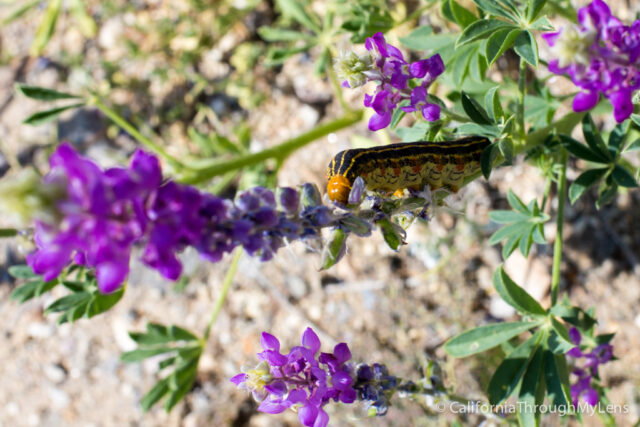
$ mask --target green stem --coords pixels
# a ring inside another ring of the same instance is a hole
[[[363,110],[349,112],[342,117],[313,129],[303,134],[275,146],[256,153],[251,153],[240,155],[227,161],[218,163],[200,168],[186,171],[178,178],[178,181],[187,184],[196,184],[204,182],[216,176],[235,170],[260,163],[270,158],[274,158],[280,161],[284,160],[291,153],[315,140],[348,127],[356,123],[362,119]]]
[[[242,251],[238,246],[234,251],[232,260],[228,270],[223,280],[221,292],[216,302],[209,322],[203,336],[203,342],[205,345],[208,340],[213,324],[215,323],[225,301],[234,279]]]
[[[557,302],[560,277],[560,271],[562,258],[563,236],[564,208],[567,195],[567,181],[566,177],[567,163],[568,156],[566,150],[562,149],[560,164],[561,168],[558,183],[558,205],[556,223],[557,230],[554,245],[551,288],[551,302],[553,306]]]
[[[0,238],[3,238],[14,237],[18,235],[18,230],[10,228],[0,228]]]
[[[185,168],[184,164],[169,154],[159,145],[149,138],[140,133],[137,129],[112,109],[106,106],[99,98],[95,97],[87,103],[93,105],[97,108],[116,124],[119,127],[128,133],[146,148],[158,155],[168,162],[173,167],[179,170]]]
[[[542,213],[545,209],[547,203],[550,192],[552,182],[551,178],[547,177],[543,194],[543,197],[540,210]]]
[[[518,102],[517,117],[520,139],[521,141],[525,141],[525,137],[526,133],[525,126],[524,110],[526,82],[526,61],[522,58],[520,58],[519,72],[518,85]]]

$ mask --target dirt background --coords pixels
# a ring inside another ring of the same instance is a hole
[[[441,210],[429,224],[412,226],[407,245],[396,254],[388,249],[379,234],[367,239],[351,238],[345,259],[329,271],[319,273],[320,253],[298,242],[280,251],[275,260],[264,264],[243,255],[227,302],[212,331],[193,391],[168,414],[159,406],[144,414],[137,401],[156,381],[158,359],[130,365],[119,362],[120,353],[136,347],[126,332],[142,330],[147,322],[177,324],[194,331],[205,330],[230,259],[214,264],[204,263],[190,250],[183,255],[188,285],[181,291],[134,260],[126,294],[111,312],[57,327],[55,316],[43,316],[45,307],[65,292],[61,289],[21,305],[7,298],[17,284],[7,274],[8,266],[22,262],[27,245],[17,239],[0,240],[0,426],[245,426],[297,425],[295,413],[273,416],[257,413],[252,399],[228,381],[243,365],[253,365],[262,330],[277,335],[285,349],[298,344],[302,331],[309,325],[319,333],[325,350],[342,341],[348,342],[355,361],[384,362],[397,376],[418,379],[427,358],[441,364],[445,384],[467,398],[480,399],[498,360],[495,352],[459,361],[446,356],[441,345],[449,338],[471,327],[515,318],[513,311],[500,300],[491,283],[492,272],[502,261],[499,247],[489,247],[486,240],[498,227],[487,219],[489,210],[507,208],[505,196],[510,188],[526,202],[542,196],[544,181],[535,168],[520,161],[512,167],[496,170],[489,181],[477,180],[451,199],[451,209]],[[252,130],[251,151],[271,146],[340,114],[327,82],[313,75],[313,63],[307,56],[296,56],[277,69],[266,69],[258,60],[249,80],[233,77],[241,62],[232,63],[235,51],[256,39],[256,26],[272,22],[276,15],[269,2],[243,12],[234,24],[194,57],[176,61],[186,40],[163,41],[159,22],[168,17],[184,17],[195,28],[205,28],[229,11],[223,1],[203,16],[190,12],[186,2],[157,0],[145,2],[87,2],[99,25],[96,39],[84,39],[67,13],[62,14],[55,34],[43,57],[29,58],[28,51],[41,11],[1,28],[0,99],[0,174],[9,181],[18,169],[34,164],[45,172],[47,155],[58,140],[68,140],[103,165],[125,162],[137,144],[90,107],[63,115],[59,121],[32,128],[20,122],[43,106],[14,92],[15,81],[76,92],[98,87],[127,118],[136,117],[162,135],[170,152],[178,156],[199,153],[185,132],[189,123],[229,133],[244,119]],[[596,212],[592,193],[567,208],[566,240],[561,285],[576,306],[595,307],[601,333],[615,332],[614,353],[617,359],[600,368],[612,404],[629,405],[629,413],[615,415],[620,426],[631,426],[640,418],[640,264],[639,191],[621,193],[613,203]],[[306,180],[323,186],[325,167],[334,152],[350,147],[356,136],[376,138],[361,124],[318,141],[291,156],[278,174],[279,185],[296,185]],[[453,414],[428,415],[421,402],[396,399],[385,418],[363,419],[362,409],[328,405],[332,425],[449,425]],[[505,262],[507,272],[548,307],[552,246],[536,246],[528,260],[516,253]],[[196,106],[204,104],[215,112],[214,125],[204,119]],[[624,20],[633,18],[628,2],[613,5]],[[362,92],[346,94],[354,106],[361,104]],[[210,84],[194,92],[194,74]],[[254,107],[246,94],[261,94],[264,100]],[[582,164],[570,164],[569,179],[575,179]],[[549,222],[544,233],[552,240],[555,226]],[[123,39],[140,48],[133,56]],[[586,425],[600,425],[599,419],[586,417]],[[563,423],[551,416],[544,425]],[[462,423],[473,425],[480,421],[471,417]],[[11,226],[4,217],[0,226]]]

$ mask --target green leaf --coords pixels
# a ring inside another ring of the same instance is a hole
[[[568,136],[564,135],[559,135],[560,140],[568,151],[577,157],[589,161],[599,163],[609,163],[610,159],[599,152],[593,152],[590,148]]]
[[[155,386],[144,395],[140,402],[142,408],[146,412],[169,392],[168,379],[164,379],[157,382]]]
[[[47,282],[37,276],[32,280],[30,280],[13,290],[10,296],[10,298],[19,302],[22,303],[32,298],[37,297],[52,289],[60,283],[56,278]]]
[[[258,33],[263,40],[270,42],[294,41],[305,40],[311,40],[312,38],[308,34],[297,31],[285,29],[263,26],[258,29]]]
[[[319,27],[312,19],[307,13],[304,8],[303,3],[298,0],[276,0],[277,5],[279,6],[282,11],[284,15],[288,15],[294,19],[299,23],[317,34],[321,32]]]
[[[175,351],[175,349],[167,346],[162,347],[148,348],[141,348],[123,353],[120,358],[121,361],[127,363],[138,362],[145,359],[161,354],[170,352]]]
[[[466,93],[467,92],[461,91],[461,101],[463,108],[468,116],[476,123],[480,124],[489,125],[493,123],[489,117],[487,113],[478,102]]]
[[[504,112],[501,105],[499,93],[499,86],[495,86],[488,90],[485,96],[484,103],[490,119],[494,122],[497,122],[500,118],[504,117]]]
[[[396,134],[401,138],[402,142],[413,142],[420,141],[424,140],[426,134],[429,127],[429,124],[423,121],[420,121],[415,123],[412,127],[408,128],[400,128],[396,129]]]
[[[507,194],[507,199],[510,206],[517,211],[523,213],[530,215],[530,211],[528,207],[522,201],[510,188]]]
[[[84,103],[75,104],[38,112],[31,115],[24,120],[23,123],[35,126],[48,122],[55,119],[62,113],[68,110],[83,107]]]
[[[35,277],[38,277],[33,271],[30,266],[26,265],[16,265],[8,267],[8,272],[12,277],[22,279],[27,279]]]
[[[433,28],[428,25],[424,25],[426,26],[421,26],[412,31],[408,36],[399,38],[400,41],[405,47],[416,50],[424,50],[430,48],[429,44],[431,43],[433,35]]]
[[[99,292],[94,293],[93,297],[87,308],[86,312],[86,316],[90,318],[107,311],[115,305],[121,299],[124,294],[124,285],[115,291],[108,294],[103,294]]]
[[[535,67],[539,66],[538,65],[538,49],[537,44],[533,35],[527,30],[522,30],[515,39],[514,44],[514,51],[529,64]]]
[[[389,247],[393,250],[397,251],[400,247],[405,241],[406,232],[398,225],[393,223],[386,218],[383,218],[375,223],[379,226],[382,233],[385,241]]]
[[[512,46],[516,38],[521,31],[516,27],[511,26],[500,29],[491,34],[488,38],[485,47],[485,54],[488,64],[491,65],[508,49]]]
[[[454,81],[458,82],[462,82],[466,77],[468,73],[469,69],[469,65],[471,61],[472,56],[475,55],[475,48],[478,46],[464,46],[455,52],[456,56],[452,60],[452,74]]]
[[[497,368],[489,383],[488,391],[490,403],[494,405],[499,404],[509,397],[516,389],[528,365],[530,359],[537,350],[542,333],[543,331],[539,330],[508,355]]]
[[[505,210],[498,210],[489,212],[489,218],[493,221],[497,223],[504,224],[508,223],[517,222],[528,221],[531,216],[527,213],[518,212]]]
[[[599,209],[606,204],[612,201],[616,195],[618,190],[618,187],[616,183],[612,183],[614,184],[609,184],[603,188],[599,194],[599,197],[596,202],[596,208]]]
[[[347,235],[342,228],[336,228],[332,230],[330,238],[323,248],[321,266],[321,270],[325,270],[336,264],[344,254],[346,249],[346,241]]]
[[[41,55],[53,34],[62,5],[62,0],[49,0],[47,8],[37,30],[33,41],[30,48],[30,55],[36,57]]]
[[[20,92],[25,96],[34,99],[42,101],[52,101],[66,99],[77,99],[81,97],[71,94],[61,92],[43,87],[33,86],[18,83],[16,86],[16,91]]]
[[[555,29],[549,20],[544,16],[542,16],[532,23],[530,24],[529,29],[532,30],[542,31],[545,32],[554,31]]]
[[[510,164],[512,163],[515,154],[513,141],[510,137],[506,137],[498,140],[498,147],[502,155],[507,163]]]
[[[541,381],[543,373],[543,349],[538,347],[527,367],[522,380],[518,398],[519,407],[518,414],[518,419],[521,427],[537,427],[536,419],[539,414],[536,410],[536,402],[539,389],[539,384]]]
[[[597,169],[591,169],[584,172],[572,183],[569,189],[569,199],[573,205],[585,192],[605,175],[609,169],[607,168],[599,168]]]
[[[640,127],[640,115],[638,114],[632,114],[631,117],[632,122],[636,125]]]
[[[451,21],[457,23],[462,29],[468,26],[478,19],[475,14],[474,14],[454,0],[448,0],[443,2],[441,9],[444,16]]]
[[[481,170],[483,175],[485,179],[489,179],[490,174],[493,167],[494,162],[499,154],[499,149],[496,144],[491,144],[490,146],[486,147],[483,151],[481,155]]]
[[[533,22],[538,16],[545,4],[547,0],[530,0],[527,2],[526,13],[526,17],[529,22]]]
[[[456,42],[456,49],[474,41],[481,39],[499,29],[513,26],[504,21],[495,19],[484,19],[473,22],[470,26],[466,27]]]
[[[629,131],[629,121],[624,121],[626,122],[621,123],[614,127],[609,136],[608,145],[609,151],[613,151],[613,158],[617,155],[623,147],[624,141]]]
[[[87,303],[91,300],[91,293],[84,291],[65,296],[55,301],[47,307],[45,311],[46,313],[66,311],[72,309],[77,306],[83,305]]]
[[[498,0],[474,0],[477,6],[484,11],[496,16],[500,16],[516,23],[519,19],[518,14],[514,12],[513,8],[508,6],[506,2]]]
[[[638,185],[633,175],[625,168],[619,165],[615,165],[615,166],[612,172],[612,176],[614,180],[619,186],[632,188],[633,187],[637,187]]]
[[[444,347],[445,351],[450,355],[454,357],[464,357],[485,351],[498,345],[518,335],[539,325],[541,322],[513,322],[509,323],[501,323],[482,326],[466,331],[458,335],[447,341]]]
[[[18,7],[5,18],[4,18],[2,22],[3,26],[5,26],[17,19],[21,17],[27,12],[31,9],[38,5],[42,0],[31,0]]]
[[[601,135],[594,122],[590,114],[586,114],[582,121],[582,128],[585,139],[592,152],[596,153],[608,162],[613,160],[612,156],[603,141]]]
[[[544,374],[549,398],[553,406],[558,407],[562,406],[566,407],[571,401],[571,396],[570,392],[569,379],[566,364],[566,360],[564,355],[554,355],[550,350],[543,350],[543,357]]]
[[[493,280],[495,288],[504,301],[521,312],[537,316],[545,316],[546,312],[539,303],[522,288],[515,283],[506,273],[501,266],[495,272]]]
[[[623,151],[628,152],[640,150],[640,138],[638,138],[628,146],[627,145],[626,149]]]

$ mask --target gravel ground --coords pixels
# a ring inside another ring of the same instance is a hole
[[[472,326],[516,318],[512,310],[499,300],[491,283],[491,275],[502,259],[498,248],[486,244],[496,225],[488,222],[488,211],[507,207],[505,196],[509,187],[525,201],[541,196],[545,182],[534,167],[521,162],[494,172],[490,180],[473,183],[451,198],[451,209],[439,211],[431,223],[412,226],[407,245],[396,254],[388,249],[380,236],[366,239],[351,238],[345,259],[328,271],[319,273],[320,255],[315,249],[296,243],[281,251],[273,262],[262,264],[244,255],[223,311],[214,326],[192,392],[168,415],[160,406],[144,414],[137,401],[156,381],[158,359],[130,365],[119,362],[120,353],[136,347],[126,331],[142,330],[147,322],[173,323],[198,332],[205,329],[230,259],[214,265],[199,261],[196,253],[187,251],[183,256],[189,284],[181,292],[135,261],[124,298],[112,310],[93,319],[57,326],[55,316],[44,316],[44,308],[64,292],[60,289],[21,306],[7,297],[16,285],[7,274],[7,266],[22,262],[24,243],[11,238],[0,241],[0,329],[4,342],[0,350],[0,426],[106,426],[119,425],[170,426],[272,426],[297,424],[295,413],[273,416],[257,413],[252,399],[228,381],[244,365],[254,364],[262,330],[277,335],[285,348],[296,345],[305,326],[313,326],[327,349],[342,341],[348,342],[355,360],[384,363],[399,376],[418,379],[425,361],[434,360],[441,364],[445,384],[467,398],[481,398],[496,362],[495,352],[459,361],[446,356],[441,346],[448,338]],[[120,62],[123,75],[130,79],[142,75],[151,82],[144,94],[115,87],[109,99],[148,120],[165,139],[171,138],[171,154],[182,155],[192,150],[183,125],[163,126],[155,111],[189,96],[179,76],[160,81],[149,77],[155,63],[168,60],[157,55],[141,60],[127,60],[115,38],[128,30],[126,16],[115,15],[102,25],[97,42],[83,44],[85,74],[50,60],[25,57],[34,29],[30,19],[0,29],[5,60],[0,67],[0,172],[9,180],[21,165],[45,166],[47,151],[59,139],[71,140],[83,151],[105,165],[124,162],[136,145],[91,108],[62,116],[60,123],[31,127],[19,123],[42,105],[12,93],[15,81],[70,90],[83,75],[99,80],[103,72],[95,59],[101,56]],[[611,387],[610,402],[629,405],[630,413],[615,415],[620,426],[631,426],[640,416],[640,263],[640,230],[637,226],[640,192],[621,193],[612,204],[596,212],[592,194],[567,209],[566,246],[561,285],[576,306],[596,308],[599,332],[617,332],[613,342],[617,359],[600,368],[604,383]],[[277,71],[266,71],[253,84],[267,92],[268,98],[247,117],[252,131],[252,151],[270,146],[339,114],[339,106],[326,97],[330,87],[312,74],[313,64],[298,57]],[[305,180],[323,185],[325,167],[333,153],[349,146],[355,135],[369,135],[364,123],[298,150],[284,165],[277,179],[280,185],[296,185]],[[399,400],[384,418],[363,420],[361,408],[329,407],[332,425],[448,425],[453,419],[451,414],[430,415],[420,403]],[[548,305],[552,246],[536,246],[528,260],[514,253],[506,262],[506,271],[544,305]],[[246,28],[235,28],[201,60],[212,80],[229,69],[229,51],[247,39]],[[246,113],[233,99],[205,93],[205,101],[222,111],[220,129],[228,132]],[[75,35],[64,19],[51,44],[49,58],[56,58]],[[173,3],[154,2],[151,17]],[[585,417],[585,425],[601,425],[597,418]],[[569,179],[575,179],[579,165],[571,165]],[[553,237],[554,227],[549,223],[545,235]],[[561,422],[550,417],[547,426]],[[2,217],[0,227],[11,225]]]

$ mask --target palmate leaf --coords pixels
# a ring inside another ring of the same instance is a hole
[[[508,202],[514,210],[510,211],[502,210],[490,212],[489,216],[492,221],[505,225],[494,233],[489,240],[489,244],[494,245],[501,241],[505,241],[502,252],[503,258],[507,258],[518,246],[523,256],[528,256],[531,247],[534,242],[540,244],[546,244],[543,231],[543,224],[549,220],[549,216],[541,212],[535,200],[526,205],[509,189],[508,196]]]
[[[157,382],[143,397],[140,402],[143,410],[147,411],[164,397],[166,397],[165,408],[168,412],[187,394],[192,387],[196,377],[199,360],[203,350],[204,341],[188,330],[175,325],[167,326],[155,323],[148,323],[146,332],[130,332],[131,338],[140,346],[136,349],[122,354],[121,361],[128,363],[138,362],[145,359],[163,354],[168,356],[158,364],[160,370],[169,369],[169,373]]]

